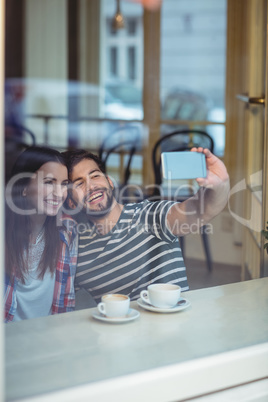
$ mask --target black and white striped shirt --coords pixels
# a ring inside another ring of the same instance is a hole
[[[140,292],[150,284],[156,282],[167,282],[181,285],[183,291],[188,290],[188,286],[185,267],[178,238],[171,233],[167,226],[167,215],[174,202],[170,201],[151,202],[147,200],[140,203],[125,205],[118,221],[114,228],[106,235],[99,235],[95,227],[85,227],[83,232],[79,236],[78,263],[76,277],[76,289],[83,288],[90,293],[98,303],[102,295],[108,293],[122,293],[130,296],[131,300],[139,298]]]

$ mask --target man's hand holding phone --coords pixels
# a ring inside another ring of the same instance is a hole
[[[170,214],[167,221],[172,229],[175,224],[179,222],[178,229],[172,233],[179,236],[185,235],[185,227],[181,230],[182,225],[187,224],[189,229],[189,233],[192,224],[197,224],[201,226],[207,223],[220,212],[223,210],[227,202],[230,188],[229,177],[227,170],[223,162],[218,158],[209,151],[211,150],[200,148],[192,148],[189,154],[196,155],[191,158],[187,156],[183,166],[176,164],[166,165],[170,170],[168,174],[170,179],[177,179],[172,174],[180,178],[186,178],[187,170],[189,178],[195,178],[200,187],[199,191],[195,195],[180,203],[179,210],[175,203],[170,210]],[[199,161],[205,159],[206,171],[206,176],[203,170],[203,162],[199,165],[198,170],[194,175],[188,173],[192,171],[191,163],[194,163],[194,158],[200,158]],[[175,175],[176,166],[181,172]],[[161,161],[165,163],[164,156]],[[177,161],[179,159],[177,154]],[[166,174],[167,170],[163,172]]]
[[[213,154],[208,149],[200,147],[199,148],[193,147],[191,151],[179,152],[165,152],[161,154],[163,178],[172,180],[181,179],[196,179],[200,187],[213,187],[218,185],[222,182],[229,181],[228,173],[225,166],[222,161]]]
[[[223,162],[218,158],[209,150],[205,148],[204,150],[202,147],[197,148],[195,147],[191,149],[191,152],[197,153],[205,155],[207,173],[206,177],[199,176],[201,177],[196,178],[198,183],[200,187],[212,187],[217,186],[227,181],[229,187],[229,176],[226,168]]]

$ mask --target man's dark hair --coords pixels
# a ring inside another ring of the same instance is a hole
[[[105,168],[103,163],[101,159],[96,155],[92,153],[85,150],[71,150],[63,152],[62,153],[62,154],[66,162],[69,176],[71,175],[74,167],[80,162],[85,159],[92,160],[96,163],[101,171],[105,174],[106,174]]]

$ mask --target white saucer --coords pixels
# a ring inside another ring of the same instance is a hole
[[[96,309],[92,316],[96,319],[102,321],[110,323],[122,323],[131,321],[136,319],[140,316],[140,312],[134,309],[129,309],[129,310],[128,314],[124,317],[117,317],[113,318],[107,317],[102,314],[97,310]]]
[[[173,313],[184,310],[184,309],[188,308],[191,304],[187,299],[181,298],[180,297],[179,302],[183,300],[187,301],[182,305],[177,305],[171,308],[159,308],[155,307],[150,304],[145,303],[140,297],[137,301],[138,305],[143,308],[150,311],[154,312],[163,313]]]

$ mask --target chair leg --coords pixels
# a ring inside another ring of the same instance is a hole
[[[205,224],[201,230],[201,234],[204,248],[207,262],[208,269],[211,273],[212,269],[212,261],[210,252],[209,243],[208,235],[207,235],[205,226]]]
[[[183,258],[184,258],[184,237],[182,236],[183,237],[179,237],[179,241],[180,245]]]

